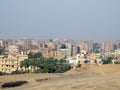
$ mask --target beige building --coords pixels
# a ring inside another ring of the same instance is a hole
[[[21,68],[19,67],[21,66],[19,66],[21,61],[25,59],[28,59],[28,55],[20,55],[10,54],[7,56],[3,56],[5,55],[0,56],[0,71],[6,73],[11,73],[11,72],[16,70]]]
[[[97,53],[87,54],[85,50],[82,50],[80,54],[77,54],[77,63],[84,64],[99,64],[100,63],[102,59],[101,58],[101,54],[99,53],[95,54]]]
[[[88,58],[87,54],[85,50],[82,50],[80,54],[77,54],[77,63],[84,64],[85,60],[88,60]]]
[[[58,59],[66,58],[70,58],[71,57],[70,53],[71,55],[71,51],[68,49],[61,49],[54,51],[56,50],[52,50],[52,48],[43,48],[45,49],[41,49],[40,52],[42,53],[43,57],[50,58],[48,57],[52,57]]]

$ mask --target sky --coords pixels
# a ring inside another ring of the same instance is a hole
[[[24,37],[38,39],[55,38],[79,40],[120,40],[120,0],[0,0],[0,38],[8,38],[13,39],[26,38]]]

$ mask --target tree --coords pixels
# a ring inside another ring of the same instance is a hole
[[[33,58],[38,58],[42,57],[42,53],[40,52],[36,53],[33,55]]]
[[[33,58],[31,59],[29,59],[29,63],[31,71],[30,69],[31,73],[33,69],[34,72],[35,68],[35,59]]]
[[[113,57],[107,57],[107,59],[103,59],[102,62],[103,60],[103,64],[112,64],[112,61]]]
[[[55,67],[56,65],[56,60],[52,58],[48,58],[47,60],[46,58],[46,63],[43,69],[43,73],[45,70],[45,72],[50,73],[54,73],[56,69]]]
[[[30,59],[34,58],[38,58],[42,57],[42,53],[40,52],[35,53],[31,52],[28,54],[28,58]]]
[[[45,59],[44,57],[38,57],[40,58],[35,58],[27,59],[23,61],[21,61],[20,66],[25,68],[25,72],[27,68],[31,67],[31,70],[30,71],[34,70],[32,71],[39,73],[37,72],[51,73],[62,73],[72,68],[71,67],[66,61],[67,60],[60,59],[62,60],[52,59],[54,58],[49,58]]]
[[[33,52],[30,52],[28,55],[28,57],[29,59],[33,58]]]
[[[25,59],[25,60],[20,62],[20,66],[21,68],[24,67],[26,72],[27,72],[27,69],[29,72],[29,69],[28,69],[30,65],[29,63],[29,59]]]

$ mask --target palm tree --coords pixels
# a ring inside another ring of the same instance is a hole
[[[21,61],[20,64],[21,71],[22,71],[22,69],[24,66],[24,61]],[[21,72],[21,73],[22,73],[23,72]]]
[[[33,73],[35,71],[36,63],[36,59],[34,58],[32,59],[30,59],[30,60],[31,72],[33,69]]]
[[[28,71],[26,69],[29,68],[30,64],[29,66],[29,59],[25,59],[25,60],[20,62],[20,66],[21,68],[24,67],[25,69],[25,71]],[[29,69],[28,70],[29,72]]]
[[[29,59],[30,71],[31,72],[32,72],[34,64],[34,59]]]

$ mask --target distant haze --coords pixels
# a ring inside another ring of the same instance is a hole
[[[61,38],[83,40],[119,40],[120,38],[120,0],[0,0],[0,38],[22,38],[26,37],[38,39],[49,38]]]

